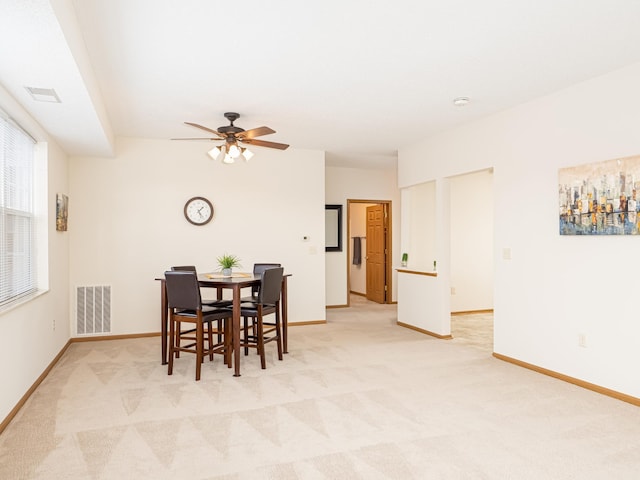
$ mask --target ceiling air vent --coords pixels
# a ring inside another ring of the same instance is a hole
[[[56,103],[61,103],[60,99],[54,89],[50,88],[25,87],[31,96],[35,101],[43,102]]]

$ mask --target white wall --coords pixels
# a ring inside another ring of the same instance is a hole
[[[392,257],[393,265],[400,265],[399,235],[400,231],[400,196],[397,184],[396,170],[343,168],[327,166],[325,170],[325,203],[330,204],[343,204],[343,252],[326,252],[326,305],[346,305],[348,300],[347,293],[347,270],[348,266],[346,242],[346,199],[361,200],[383,200],[392,202]],[[394,271],[392,282],[392,299],[396,300],[396,275]]]
[[[112,334],[127,334],[160,331],[159,283],[154,280],[173,265],[193,263],[201,272],[217,270],[216,257],[226,252],[240,256],[243,270],[250,271],[254,262],[280,262],[292,276],[289,282],[289,319],[291,323],[325,319],[324,300],[324,152],[291,149],[284,152],[258,148],[251,162],[225,165],[206,156],[207,145],[200,142],[118,138],[115,158],[72,158],[70,174],[70,209],[69,216],[71,241],[70,280],[73,295],[76,286],[93,285],[112,285]],[[183,210],[186,200],[194,196],[206,196],[214,205],[214,221],[204,226],[193,226],[184,219]],[[304,243],[304,235],[311,239]]]
[[[433,272],[433,262],[437,259],[436,244],[436,201],[435,197],[436,187],[435,182],[426,182],[402,190],[402,253],[408,253],[407,269],[426,272]]]
[[[449,293],[445,282],[441,282],[439,278],[430,274],[422,274],[398,272],[398,298],[397,319],[399,323],[412,326],[435,335],[446,337],[450,336],[451,330],[449,303],[438,301]]]
[[[445,133],[399,151],[399,185],[404,186],[494,167],[494,310],[494,350],[498,353],[636,397],[640,397],[637,367],[640,362],[640,325],[635,280],[640,269],[639,238],[617,237],[567,237],[558,234],[558,168],[640,154],[640,96],[636,93],[640,80],[640,63],[620,70]],[[578,347],[579,334],[586,335],[587,348]],[[503,249],[510,249],[511,261],[503,258]]]
[[[15,102],[0,86],[0,106],[39,141],[48,142],[41,145],[47,151],[48,175],[44,188],[46,197],[46,218],[42,218],[48,238],[48,277],[44,283],[49,285],[47,292],[24,304],[0,314],[0,331],[2,331],[3,345],[0,349],[0,363],[3,367],[0,377],[0,421],[6,417],[64,346],[69,338],[68,322],[69,314],[68,298],[69,294],[68,281],[69,234],[55,231],[55,201],[57,192],[68,193],[68,167],[66,155],[46,135],[42,130]]]
[[[458,176],[450,179],[451,245],[451,312],[493,309],[493,261],[493,179],[491,170],[484,171]]]

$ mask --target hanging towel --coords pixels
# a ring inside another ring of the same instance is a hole
[[[361,237],[353,237],[353,264],[356,265],[360,265],[361,263]]]

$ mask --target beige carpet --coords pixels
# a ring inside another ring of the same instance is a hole
[[[485,349],[458,342],[438,340],[395,325],[395,306],[379,306],[360,299],[353,308],[328,310],[329,324],[291,328],[290,352],[282,363],[276,360],[275,346],[270,344],[267,370],[261,371],[256,353],[243,358],[243,376],[235,379],[219,360],[204,365],[201,382],[194,382],[194,358],[189,354],[176,361],[176,371],[170,378],[159,362],[158,338],[74,344],[0,437],[0,479],[360,479],[640,479],[640,410],[636,407],[494,359]]]

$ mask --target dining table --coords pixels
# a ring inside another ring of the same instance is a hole
[[[240,376],[240,330],[242,289],[259,285],[261,281],[261,276],[250,273],[234,273],[230,276],[225,276],[218,272],[211,273],[198,273],[198,282],[201,287],[216,289],[218,299],[222,299],[224,290],[231,290],[232,296],[232,329],[231,350],[232,356],[227,357],[229,361],[233,360],[234,376]],[[163,366],[168,363],[168,305],[166,289],[166,282],[164,277],[159,277],[155,279],[161,283],[160,293],[161,297],[161,358]],[[282,281],[281,296],[278,307],[281,313],[282,335],[283,352],[288,354],[288,327],[287,278],[292,274],[285,274]]]

